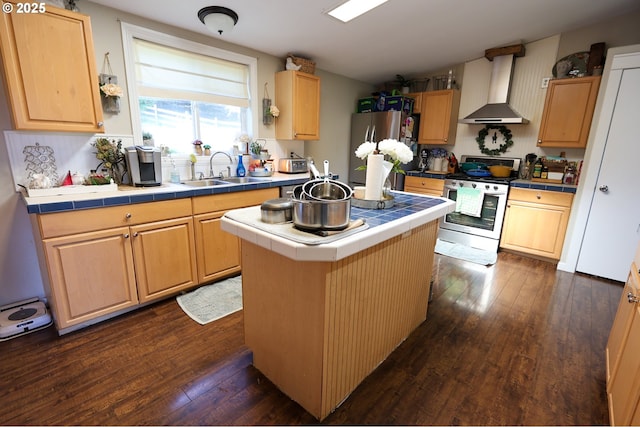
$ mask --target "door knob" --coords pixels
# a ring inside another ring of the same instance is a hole
[[[640,299],[631,292],[630,291],[627,295],[628,302],[631,303],[635,303],[640,302]]]
[[[607,191],[609,190],[607,185],[602,185],[598,188],[601,192],[605,193],[609,192]]]

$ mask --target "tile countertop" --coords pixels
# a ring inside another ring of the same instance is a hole
[[[225,193],[302,184],[309,179],[309,173],[293,174],[275,173],[272,177],[262,178],[260,182],[256,182],[240,184],[230,184],[196,188],[184,185],[164,182],[161,186],[145,187],[120,186],[117,191],[34,197],[28,197],[25,191],[21,192],[29,214],[40,214],[121,205],[185,198]]]
[[[325,244],[315,245],[308,245],[278,236],[223,216],[221,225],[222,229],[243,239],[297,261],[336,261],[342,259],[437,219],[454,210],[456,203],[444,198],[394,191],[395,201],[393,207],[386,209],[380,210],[351,207],[351,220],[364,219],[369,227],[362,231]]]
[[[554,183],[534,182],[529,180],[517,179],[509,183],[511,187],[542,190],[551,191],[572,193],[576,193],[577,187],[576,185],[569,185]],[[446,177],[446,174],[440,173],[433,173],[428,171],[424,172],[416,171],[407,171],[407,175],[424,178],[442,179],[443,181]]]

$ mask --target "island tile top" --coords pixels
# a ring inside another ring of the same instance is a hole
[[[369,228],[325,244],[315,245],[308,245],[294,241],[266,231],[263,227],[257,228],[230,218],[226,214],[222,219],[222,229],[243,239],[271,250],[289,258],[300,261],[335,261],[341,259],[411,230],[419,226],[438,219],[455,209],[455,202],[444,198],[401,192],[394,192],[395,202],[392,208],[379,210],[351,207],[351,220],[363,219]]]

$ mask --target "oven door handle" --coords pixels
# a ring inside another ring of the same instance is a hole
[[[480,190],[484,197],[486,195],[493,196],[505,196],[508,194],[504,191],[489,191],[480,189]],[[445,185],[444,189],[454,190],[458,191],[457,190],[461,187],[458,187],[454,185]]]

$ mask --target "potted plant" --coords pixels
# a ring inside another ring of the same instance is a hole
[[[401,91],[404,95],[410,92],[410,88],[412,83],[412,80],[407,79],[401,75],[400,74],[396,74],[396,80],[397,84],[401,87]]]
[[[264,161],[269,159],[270,155],[267,149],[264,148],[264,144],[266,144],[266,140],[262,139],[257,139],[250,142],[249,146],[249,150],[251,154],[254,159],[258,159]]]

